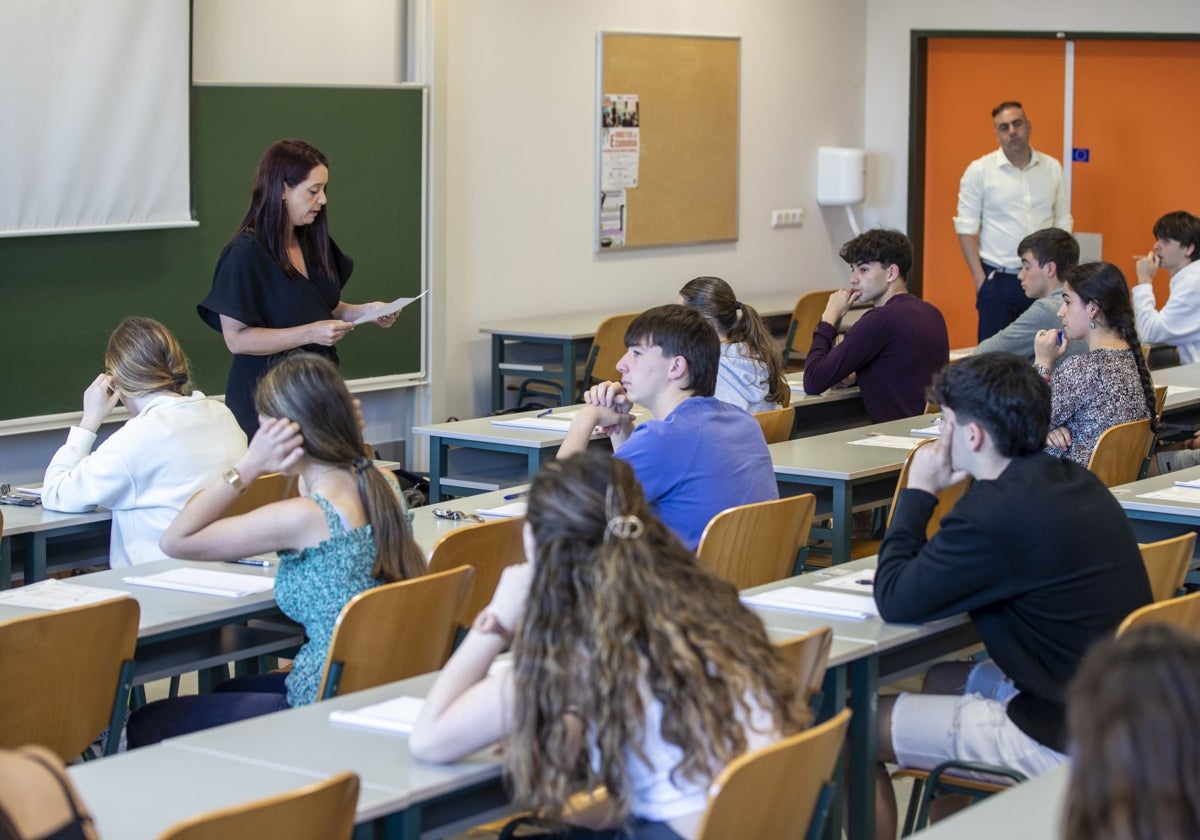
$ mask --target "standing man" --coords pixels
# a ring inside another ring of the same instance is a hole
[[[1078,264],[1079,246],[1072,235],[1058,228],[1046,228],[1028,235],[1020,243],[1017,250],[1021,261],[1021,269],[1018,275],[1022,289],[1032,303],[1019,317],[1003,329],[979,344],[973,354],[989,352],[1008,352],[1025,357],[1032,363],[1035,359],[1034,340],[1038,332],[1044,330],[1060,330],[1062,324],[1057,314],[1063,302],[1063,275]],[[1086,343],[1077,341],[1068,344],[1067,355],[1087,352]]]
[[[1182,364],[1200,362],[1200,263],[1195,262],[1200,245],[1200,219],[1183,210],[1165,214],[1155,224],[1153,230],[1156,241],[1151,252],[1137,261],[1138,282],[1132,293],[1136,325],[1139,337],[1144,344],[1163,343],[1177,347]],[[1169,296],[1162,310],[1157,310],[1152,281],[1159,267],[1170,273]]]
[[[811,346],[805,362],[804,385],[806,393],[819,394],[855,373],[869,419],[873,424],[921,414],[925,407],[925,393],[935,373],[946,364],[949,354],[948,331],[942,314],[933,305],[908,293],[906,280],[913,259],[910,239],[898,231],[874,228],[845,243],[839,255],[851,267],[849,288],[834,291],[814,332]],[[839,322],[854,303],[869,303],[873,306],[845,334],[841,343],[836,343]]]
[[[1019,285],[1017,247],[1023,236],[1043,228],[1058,227],[1070,233],[1072,227],[1061,164],[1050,156],[1037,152],[1029,144],[1031,126],[1019,101],[1005,101],[992,110],[995,135],[1001,147],[969,164],[960,182],[957,213],[954,222],[960,246],[975,285],[979,317],[978,340],[983,341],[1015,320],[1031,303]]]

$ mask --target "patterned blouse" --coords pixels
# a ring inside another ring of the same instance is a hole
[[[1098,349],[1062,359],[1054,369],[1051,380],[1052,404],[1051,429],[1065,425],[1071,434],[1071,445],[1066,451],[1048,447],[1046,451],[1050,454],[1068,458],[1086,467],[1099,437],[1111,426],[1150,417],[1145,394],[1133,350]]]

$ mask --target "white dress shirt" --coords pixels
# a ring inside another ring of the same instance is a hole
[[[1200,362],[1200,262],[1191,262],[1171,277],[1167,302],[1159,312],[1156,307],[1153,285],[1139,283],[1133,287],[1132,295],[1136,326],[1140,340],[1144,343],[1162,343],[1177,347],[1182,365]]]

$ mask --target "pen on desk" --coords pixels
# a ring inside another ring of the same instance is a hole
[[[873,579],[859,579],[854,582],[859,585],[873,586]]]
[[[536,415],[539,418],[551,415],[553,410],[551,408],[547,408],[541,412]]]
[[[503,495],[503,500],[510,501],[525,497],[527,495],[527,491],[523,491],[521,492],[517,492]]]
[[[263,560],[248,558],[243,558],[241,559],[237,559],[225,561],[225,562],[229,563],[259,567],[264,568],[269,568],[272,566],[272,562],[268,560]]]

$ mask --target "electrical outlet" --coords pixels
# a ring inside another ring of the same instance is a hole
[[[798,208],[790,209],[774,210],[771,214],[771,228],[792,227],[797,227],[802,225],[803,221],[803,210]]]

